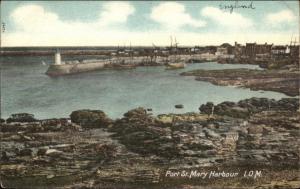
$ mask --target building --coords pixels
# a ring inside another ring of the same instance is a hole
[[[233,47],[228,43],[224,43],[218,47],[217,46],[217,50],[215,54],[218,58],[218,62],[223,63],[232,62],[232,61],[234,58],[234,47]]]
[[[220,47],[228,49],[227,50],[227,54],[231,54],[230,55],[234,53],[234,47],[228,43],[223,43]]]
[[[228,52],[227,48],[223,47],[217,47],[217,51],[216,51],[215,55],[220,56],[227,55],[228,53]]]
[[[285,46],[281,45],[279,46],[273,46],[271,50],[271,56],[273,60],[281,60],[289,57],[290,55],[290,48],[289,46]]]
[[[236,57],[241,57],[243,52],[243,46],[242,45],[237,43],[236,41],[235,43],[233,53],[235,56]]]
[[[268,43],[262,44],[250,43],[246,43],[245,51],[244,54],[250,59],[255,59],[258,54],[261,57],[266,57],[270,55],[273,44],[266,44]]]
[[[299,64],[299,60],[300,56],[299,52],[300,48],[299,50],[299,45],[293,45],[295,46],[290,46],[290,56],[292,60],[293,63],[298,64]]]

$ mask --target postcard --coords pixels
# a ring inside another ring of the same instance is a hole
[[[86,188],[117,189],[166,189],[233,188],[287,188],[300,188],[299,151],[300,110],[299,105],[299,1],[120,1],[16,1],[2,0],[1,8],[0,92],[1,96],[0,123],[1,160],[0,183],[2,188],[35,189],[43,188],[72,189]]]

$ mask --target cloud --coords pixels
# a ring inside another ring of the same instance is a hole
[[[135,9],[130,3],[126,2],[111,2],[104,4],[102,13],[101,11],[99,22],[100,24],[101,25],[107,25],[119,23],[126,23],[128,16],[132,15],[135,11]]]
[[[41,6],[32,4],[19,7],[16,7],[10,15],[17,28],[15,32],[6,32],[2,33],[2,38],[1,45],[6,46],[102,46],[106,46],[122,44],[143,45],[150,45],[154,43],[157,45],[169,45],[169,41],[170,31],[163,29],[150,32],[129,31],[120,27],[109,27],[113,25],[119,26],[127,23],[129,16],[134,14],[135,10],[133,6],[127,2],[113,2],[104,4],[98,15],[100,15],[93,22],[69,21],[62,20],[57,14],[48,10]],[[225,33],[219,30],[210,33],[206,32],[193,32],[178,30],[172,30],[172,35],[175,35],[180,45],[219,45],[225,42],[233,44],[235,40],[241,43],[255,41],[261,44],[265,42],[279,44],[286,44],[290,39],[290,35],[285,32],[269,33],[245,32]],[[204,25],[203,21],[191,17],[186,11],[182,4],[171,2],[163,3],[152,9],[152,19],[158,19],[160,24],[166,24],[170,28],[179,28],[187,25],[195,27],[200,27]],[[214,19],[222,25],[231,27],[238,23],[242,23],[248,27],[252,24],[251,20],[244,17],[237,13],[227,14],[219,10],[212,7],[207,7],[202,10],[202,14],[209,18]],[[153,11],[159,11],[161,14],[155,15]],[[170,9],[170,4],[174,7]],[[165,9],[161,8],[162,4]]]
[[[131,4],[127,2],[110,2],[104,4],[101,11],[99,13],[99,18],[92,22],[69,21],[65,21],[59,18],[59,16],[55,13],[47,10],[42,6],[33,4],[21,6],[14,9],[10,16],[16,26],[16,31],[12,33],[3,33],[3,44],[10,46],[21,44],[21,46],[50,44],[53,45],[57,44],[61,45],[76,44],[83,44],[81,39],[85,39],[89,42],[93,42],[93,39],[99,39],[104,40],[103,36],[111,35],[114,31],[109,26],[116,24],[119,26],[126,23],[129,16],[133,14],[135,10]]]
[[[238,13],[234,12],[233,13],[222,11],[220,9],[213,7],[206,7],[201,10],[201,15],[209,18],[213,20],[219,24],[223,26],[232,28],[233,29],[239,29],[248,28],[252,26],[253,26],[253,21],[250,19],[245,17]]]
[[[73,35],[77,33],[84,32],[92,32],[93,30],[106,29],[111,25],[116,24],[125,24],[129,16],[133,14],[135,10],[133,6],[127,2],[110,2],[104,4],[102,10],[99,14],[99,18],[94,22],[87,23],[83,22],[76,22],[64,21],[59,18],[57,14],[46,10],[42,6],[36,5],[27,5],[16,8],[10,15],[17,27],[19,29],[26,32],[41,33],[48,33],[54,35]]]
[[[31,32],[38,31],[44,31],[50,29],[49,27],[56,26],[57,24],[61,24],[56,14],[49,12],[46,11],[43,7],[36,5],[26,5],[28,6],[23,6],[15,9],[12,13],[11,16],[13,20],[16,24],[19,29]]]
[[[165,3],[161,3],[157,6],[152,8],[152,10],[150,16],[151,19],[159,23],[165,28],[176,30],[185,25],[187,25],[195,27],[202,27],[206,25],[207,24],[203,21],[199,19],[195,19],[190,16],[185,10],[185,9],[184,5],[174,2],[163,2]]]
[[[275,13],[271,13],[266,16],[265,21],[271,25],[273,26],[277,26],[284,23],[290,23],[296,21],[296,15],[290,10],[283,10]]]

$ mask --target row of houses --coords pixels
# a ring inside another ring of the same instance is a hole
[[[184,55],[196,55],[194,54],[203,55],[209,55],[215,57],[221,61],[223,60],[231,62],[257,63],[266,62],[274,62],[299,63],[299,45],[277,45],[265,43],[264,44],[252,43],[247,43],[243,45],[236,42],[233,46],[228,43],[224,43],[219,46],[206,46],[184,47],[173,46],[167,47],[157,47],[157,46],[141,48],[132,48],[128,49],[124,48],[121,48],[112,53],[111,55],[129,56],[167,56],[179,54]]]
[[[234,59],[237,61],[243,60],[247,60],[249,62],[264,62],[273,61],[291,60],[289,61],[295,63],[299,62],[299,45],[277,45],[265,43],[265,44],[250,43],[246,43],[246,46],[242,45],[235,42],[235,43],[234,47],[227,43],[225,43],[218,47],[216,53],[220,59],[224,59],[229,58]]]

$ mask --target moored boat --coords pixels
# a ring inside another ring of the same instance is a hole
[[[167,70],[172,69],[181,69],[185,68],[186,64],[185,66],[185,63],[168,63],[167,65],[166,63],[166,68]]]

